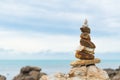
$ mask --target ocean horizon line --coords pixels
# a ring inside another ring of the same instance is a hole
[[[35,60],[33,61],[40,60],[64,60],[68,61],[66,60],[71,61],[78,60],[80,59],[0,59],[0,61],[5,60],[11,60],[9,61],[16,60],[22,60],[20,61],[25,60],[27,61],[28,60]],[[111,62],[111,60],[115,61],[117,61],[115,60],[120,61],[120,59],[99,59],[102,60],[106,60],[104,61],[110,60]]]

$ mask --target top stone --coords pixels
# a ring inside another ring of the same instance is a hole
[[[89,33],[90,35],[90,28],[88,26],[88,22],[86,18],[83,26],[82,24],[82,27],[80,28],[81,32],[85,33]]]
[[[88,27],[86,26],[88,26],[88,22],[86,18],[85,20],[84,22],[84,26]]]

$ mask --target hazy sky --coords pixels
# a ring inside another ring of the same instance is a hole
[[[80,32],[79,28],[83,25],[84,19],[88,18],[88,22],[89,26],[92,30],[91,37],[92,37],[92,41],[95,43],[97,47],[95,51],[97,57],[99,57],[105,59],[116,59],[120,58],[120,26],[120,0],[0,0],[0,59],[73,59],[74,57],[74,52],[79,43],[80,37],[79,39]]]

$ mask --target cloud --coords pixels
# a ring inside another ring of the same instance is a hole
[[[1,48],[13,50],[18,52],[29,53],[34,53],[44,51],[50,50],[52,52],[74,52],[74,51],[79,44],[79,39],[80,41],[79,34],[75,36],[73,35],[69,36],[71,35],[60,35],[56,34],[52,35],[50,34],[36,33],[24,32],[8,31],[3,31],[1,32],[0,33],[0,46]],[[115,36],[112,36],[108,37],[96,37],[94,38],[93,36],[92,40],[97,46],[96,52],[100,53],[115,52],[120,52],[119,47],[115,47],[120,45],[119,42],[119,37]],[[118,38],[113,38],[116,37]]]
[[[56,0],[58,1],[52,0],[51,1],[45,0],[46,1],[40,0],[42,1],[37,0],[35,1],[31,0],[26,2],[27,1],[17,1],[11,0],[13,1],[6,0],[0,2],[1,5],[0,6],[1,11],[0,12],[1,16],[1,21],[3,25],[9,24],[9,27],[12,23],[12,27],[16,28],[18,28],[14,26],[18,26],[20,25],[25,27],[29,26],[29,30],[31,27],[31,29],[40,27],[41,29],[41,26],[45,28],[50,28],[48,27],[54,28],[54,26],[57,26],[63,30],[63,29],[67,28],[75,30],[79,27],[75,27],[83,24],[81,22],[87,17],[90,23],[95,25],[94,29],[94,30],[103,32],[102,31],[106,32],[108,28],[112,30],[111,26],[116,28],[115,25],[118,28],[114,30],[115,33],[117,29],[118,30],[119,26],[120,26],[118,16],[119,18],[119,11],[118,11],[120,6],[118,5],[118,1],[112,1],[114,0],[109,1],[105,1],[103,0],[99,2],[100,1],[93,1],[95,0],[89,1],[90,0],[83,1],[73,0],[75,1],[70,0],[69,3],[63,0]],[[116,21],[117,19],[117,23]],[[58,26],[59,25],[61,26]],[[101,28],[103,29],[100,29]]]
[[[40,33],[36,35],[37,34],[31,33],[28,34],[24,32],[23,33],[17,32],[4,32],[0,34],[3,36],[0,36],[1,37],[0,42],[0,47],[3,48],[8,49],[12,49],[19,52],[32,53],[42,51],[50,50],[54,52],[60,52],[58,51],[62,52],[60,51],[66,52],[71,51],[74,45],[74,40],[76,40],[76,38],[74,38],[74,36],[57,35],[53,35],[45,34]],[[73,46],[70,46],[71,45]]]
[[[46,1],[39,1],[37,0],[37,2],[35,1],[30,0],[30,1],[26,3],[21,1],[20,2],[14,1],[8,2],[10,1],[5,1],[1,2],[1,10],[0,14],[9,16],[13,16],[13,18],[15,17],[21,19],[30,18],[34,18],[38,19],[42,18],[51,20],[51,19],[55,21],[56,20],[61,20],[59,19],[63,20],[70,21],[68,20],[72,21],[70,20],[75,21],[79,21],[82,17],[82,19],[87,16],[88,18],[92,16],[84,13],[76,13],[69,10],[69,7],[67,12],[66,10],[65,12],[65,4],[63,8],[63,4],[61,4],[65,1],[51,1],[50,4],[48,0],[48,2]],[[40,4],[37,6],[35,5]],[[59,3],[60,2],[62,3]],[[54,9],[55,8],[57,9]]]
[[[115,36],[111,37],[103,37],[95,38],[94,41],[95,42],[97,47],[96,50],[97,53],[107,53],[105,54],[109,53],[107,54],[112,53],[116,53],[120,52],[118,45],[119,46],[120,45],[119,40],[120,38],[118,37],[114,38]]]
[[[88,24],[92,30],[92,32],[91,36],[93,36],[93,43],[94,41],[97,47],[96,50],[96,53],[107,53],[120,52],[119,47],[119,42],[120,36],[119,38],[120,32],[119,33],[120,26],[119,21],[119,12],[120,14],[119,7],[120,9],[119,1],[115,0],[108,1],[102,0],[100,1],[96,0],[84,0],[86,1],[78,0],[71,0],[67,1],[63,0],[50,0],[52,1],[46,0],[31,0],[27,1],[23,0],[18,1],[12,0],[1,0],[0,3],[0,48],[4,50],[1,50],[2,53],[22,55],[25,54],[30,54],[30,55],[38,53],[43,53],[49,51],[51,52],[47,52],[51,54],[53,53],[65,53],[69,52],[74,53],[75,48],[79,45],[79,35],[80,33],[79,28],[83,23],[84,19],[87,18],[89,22]]]

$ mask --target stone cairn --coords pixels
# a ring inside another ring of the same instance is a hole
[[[100,63],[100,59],[94,57],[94,49],[96,48],[93,42],[91,42],[90,35],[90,29],[87,24],[87,20],[85,20],[84,25],[83,25],[81,29],[80,27],[81,32],[82,32],[80,36],[81,37],[80,44],[80,45],[76,51],[75,56],[75,57],[79,59],[80,60],[73,61],[71,64],[72,68],[70,70],[67,74],[59,73],[57,74],[53,77],[48,76],[44,76],[40,79],[42,80],[46,80],[44,79],[49,80],[110,80],[108,75],[107,72],[99,68],[94,64],[99,63]]]
[[[71,80],[110,80],[108,75],[107,72],[99,68],[94,64],[99,63],[100,63],[100,59],[96,58],[95,59],[94,52],[95,48],[96,48],[95,44],[91,41],[90,34],[90,28],[88,27],[87,20],[85,20],[84,24],[80,29],[82,33],[81,32],[80,39],[81,37],[80,41],[80,45],[77,49],[75,55],[75,56],[78,60],[71,62],[71,65],[72,67],[69,73],[68,72],[69,78],[66,80],[70,79]]]
[[[81,29],[80,27],[81,32],[82,32],[80,36],[81,37],[80,44],[80,45],[76,51],[75,56],[75,57],[79,59],[80,60],[73,61],[71,64],[72,68],[70,70],[67,74],[59,73],[51,77],[52,76],[41,76],[43,77],[39,80],[110,80],[108,75],[107,72],[99,68],[94,64],[99,63],[100,63],[100,59],[94,57],[94,49],[96,48],[93,42],[91,42],[90,35],[90,29],[87,24],[87,20],[85,20],[84,25],[83,25]]]
[[[72,68],[70,70],[67,74],[62,73],[58,73],[54,75],[55,74],[51,75],[46,75],[44,72],[44,74],[40,72],[41,70],[40,68],[32,67],[26,66],[28,67],[23,67],[21,70],[20,74],[16,76],[13,80],[110,80],[108,75],[107,72],[99,68],[94,64],[99,63],[100,63],[100,59],[94,57],[94,51],[95,47],[94,43],[91,42],[90,35],[90,29],[87,24],[87,20],[86,19],[84,25],[80,29],[82,32],[81,36],[79,37],[81,37],[80,44],[79,48],[76,50],[75,57],[79,59],[80,60],[73,61],[71,64]]]
[[[81,32],[80,39],[81,37],[80,41],[80,45],[77,49],[75,55],[75,57],[79,59],[80,60],[75,61],[71,63],[71,66],[86,65],[87,66],[92,65],[98,63],[100,63],[100,59],[96,58],[95,59],[94,52],[95,48],[96,48],[95,44],[91,41],[90,35],[90,31],[91,33],[89,26],[88,28],[87,20],[85,20],[84,24],[80,29],[82,33]]]

